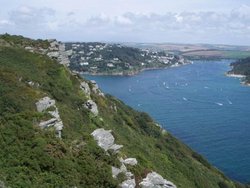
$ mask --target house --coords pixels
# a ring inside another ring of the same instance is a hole
[[[80,65],[83,66],[88,66],[90,64],[87,62],[81,62]]]
[[[107,63],[107,67],[111,67],[110,68],[114,67],[114,64],[112,63]]]

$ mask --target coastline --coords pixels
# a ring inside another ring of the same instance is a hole
[[[246,78],[246,75],[238,74],[228,72],[224,74],[229,77],[236,78],[240,79],[241,82],[240,83],[245,86],[250,86],[250,83],[245,80],[242,80]]]
[[[243,79],[241,78],[246,78],[246,76],[244,75],[231,73],[228,72],[227,71],[226,76],[230,77],[239,78]]]
[[[111,73],[103,72],[94,73],[86,72],[72,71],[75,73],[83,75],[101,76],[134,76],[140,74],[141,72],[155,70],[160,70],[170,68],[174,68],[187,65],[192,64],[193,64],[193,61],[191,61],[188,63],[175,65],[175,64],[169,66],[161,67],[157,67],[143,68],[139,70],[135,70],[130,72],[115,72]]]

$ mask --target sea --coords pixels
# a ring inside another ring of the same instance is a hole
[[[104,92],[115,96],[137,110],[149,113],[161,126],[207,159],[212,164],[222,171],[229,177],[235,180],[243,183],[250,182],[250,87],[240,84],[239,78],[226,77],[225,73],[230,69],[230,63],[235,60],[205,61],[201,60],[187,65],[159,70],[146,71],[134,76],[98,76],[82,75],[87,79],[96,81],[102,90]]]

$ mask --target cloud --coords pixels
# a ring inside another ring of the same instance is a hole
[[[33,37],[49,37],[58,38],[63,40],[100,41],[124,41],[147,42],[184,42],[193,43],[197,42],[218,43],[232,43],[245,44],[250,43],[250,6],[243,5],[231,10],[225,11],[184,11],[174,12],[168,11],[164,12],[137,12],[133,11],[125,12],[125,11],[112,14],[97,12],[87,16],[81,9],[74,11],[70,9],[66,11],[62,11],[40,6],[39,8],[30,6],[23,5],[9,12],[8,17],[0,18],[0,31],[6,32],[10,31],[17,34],[24,34]]]
[[[12,23],[8,20],[4,19],[3,19],[1,20],[0,21],[0,27],[6,27],[14,24]]]
[[[55,15],[55,11],[52,9],[44,7],[45,8],[37,8],[23,5],[14,10],[9,13],[9,20],[17,27],[34,27],[34,28],[40,25],[40,26],[47,23],[49,19]]]

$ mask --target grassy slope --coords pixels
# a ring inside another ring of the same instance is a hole
[[[164,177],[173,182],[179,187],[187,188],[192,187],[202,188],[235,187],[234,183],[226,178],[223,174],[211,166],[201,157],[169,134],[162,134],[160,129],[147,114],[137,112],[125,105],[120,101],[110,96],[103,98],[92,94],[92,98],[98,103],[100,113],[99,117],[94,117],[82,107],[83,102],[87,100],[85,95],[79,90],[79,78],[71,75],[69,71],[62,66],[44,56],[27,52],[21,48],[9,47],[0,47],[0,165],[0,179],[12,187],[67,187],[71,186],[84,187],[116,187],[119,181],[112,178],[110,166],[119,164],[115,155],[107,156],[96,144],[90,134],[93,130],[99,127],[112,130],[118,144],[125,145],[119,156],[137,157],[139,165],[131,169],[135,174],[137,182],[141,180],[149,170],[155,170]],[[37,127],[37,123],[47,115],[46,113],[37,113],[35,106],[35,102],[42,97],[47,95],[56,100],[64,125],[62,140],[55,138],[53,129],[41,130]],[[41,85],[38,87],[31,87],[25,82],[31,80]],[[117,111],[110,107],[117,106]]]

